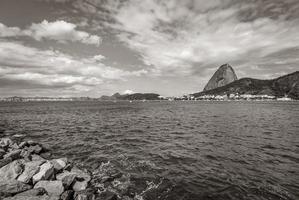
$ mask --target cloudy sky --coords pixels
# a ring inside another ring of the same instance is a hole
[[[18,0],[0,0],[0,96],[89,96],[96,97],[125,91],[144,92],[154,92],[168,96],[201,91],[208,80],[219,66],[225,63],[231,64],[239,77],[249,77],[265,79],[272,78],[299,70],[299,0],[164,0]]]

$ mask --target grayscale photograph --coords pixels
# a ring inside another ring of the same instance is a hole
[[[299,200],[299,0],[0,0],[0,200]]]

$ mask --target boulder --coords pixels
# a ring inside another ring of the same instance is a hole
[[[13,161],[12,158],[8,157],[10,158],[1,159],[0,162],[0,168],[12,162]]]
[[[76,167],[72,168],[72,169],[70,173],[72,173],[76,175],[76,180],[72,187],[74,191],[81,191],[87,189],[89,181],[91,180],[91,178],[90,174],[86,171],[84,171]]]
[[[77,175],[67,171],[64,171],[61,173],[56,175],[56,179],[59,180],[61,180],[63,184],[65,189],[69,189],[71,187],[75,180],[76,176]]]
[[[50,198],[48,195],[45,195],[41,196],[16,196],[2,199],[5,200],[50,200],[51,196]]]
[[[36,154],[32,154],[31,156],[31,160],[34,161],[41,160],[45,161],[47,160],[42,157]]]
[[[20,148],[24,148],[24,147],[28,146],[28,143],[25,141],[24,141],[20,143],[19,146]]]
[[[33,196],[41,196],[47,193],[45,189],[43,188],[33,188],[35,189],[31,189],[24,192],[18,194],[13,197],[26,196],[28,197]]]
[[[8,196],[22,192],[28,190],[32,188],[33,187],[29,185],[18,181],[16,180],[11,180],[7,181],[1,181],[0,184],[0,198],[1,196],[3,197]]]
[[[55,180],[57,181],[39,181],[39,182],[35,184],[34,188],[43,188],[47,191],[48,195],[59,196],[64,192],[64,188],[62,183],[63,182]]]
[[[66,190],[60,197],[61,200],[73,200],[74,192],[75,191],[70,190]]]
[[[90,189],[86,189],[86,190],[79,191],[75,193],[75,200],[95,200],[95,198],[94,191]]]
[[[31,153],[26,150],[22,149],[20,155],[20,156],[26,160],[27,161],[33,160],[32,159]]]
[[[54,168],[52,164],[48,161],[46,162],[40,166],[40,168],[39,172],[32,177],[33,181],[33,183],[35,183],[41,180],[47,180],[52,176],[54,172]]]
[[[35,145],[30,145],[29,147],[25,147],[25,149],[31,153],[33,153],[40,154],[42,151],[43,150],[41,146],[37,144]]]
[[[67,158],[62,158],[58,159],[55,159],[51,160],[51,162],[53,165],[56,171],[60,171],[61,170],[65,167],[66,167],[67,163]]]
[[[89,172],[85,170],[85,171],[80,169],[76,167],[73,167],[70,172],[77,175],[75,176],[82,179],[84,179],[84,180],[89,182],[91,180],[91,176]]]
[[[44,152],[39,155],[45,159],[50,160],[52,155],[50,152]]]
[[[23,161],[21,160],[16,160],[6,165],[1,168],[0,169],[0,182],[3,182],[15,179],[23,172]]]
[[[2,148],[0,148],[0,159],[4,158],[3,157],[6,153],[6,151]]]
[[[13,144],[13,141],[11,139],[7,138],[2,138],[0,141],[0,147],[5,148]]]
[[[20,158],[21,150],[19,149],[15,149],[17,150],[14,150],[10,152],[9,152],[3,156],[5,157],[3,158],[7,158],[11,157],[13,161],[14,160],[19,159]]]
[[[87,189],[88,185],[88,181],[85,181],[84,179],[82,180],[76,180],[72,187],[73,190],[76,191],[82,191]]]
[[[100,198],[98,199],[105,200],[117,200],[118,199],[116,194],[108,190],[100,194]]]
[[[38,161],[32,161],[24,163],[24,169],[23,173],[19,176],[17,180],[25,183],[29,183],[32,178],[35,174],[39,172],[40,166],[40,165],[44,163],[45,161],[40,160]]]

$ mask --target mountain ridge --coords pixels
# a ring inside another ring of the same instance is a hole
[[[241,94],[264,95],[270,95],[278,97],[282,97],[286,95],[290,97],[295,99],[299,99],[299,71],[294,72],[277,78],[265,80],[250,78],[242,78],[223,86],[217,88],[196,93],[192,94],[196,97],[204,95],[222,95],[237,94],[235,93]]]
[[[212,76],[204,88],[204,91],[210,90],[219,87],[226,85],[236,80],[238,80],[237,76],[233,68],[228,64],[223,64],[225,65],[221,65]]]

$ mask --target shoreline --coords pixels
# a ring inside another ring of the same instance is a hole
[[[75,163],[69,161],[68,158],[52,158],[52,155],[49,149],[41,144],[33,141],[23,141],[17,142],[7,137],[0,138],[0,200],[85,200],[93,200],[97,199],[108,200],[115,200],[119,199],[117,194],[108,190],[103,190],[103,184],[116,178],[112,176],[108,177],[97,177],[91,172],[85,168],[81,168]],[[127,199],[131,199],[129,196]]]

